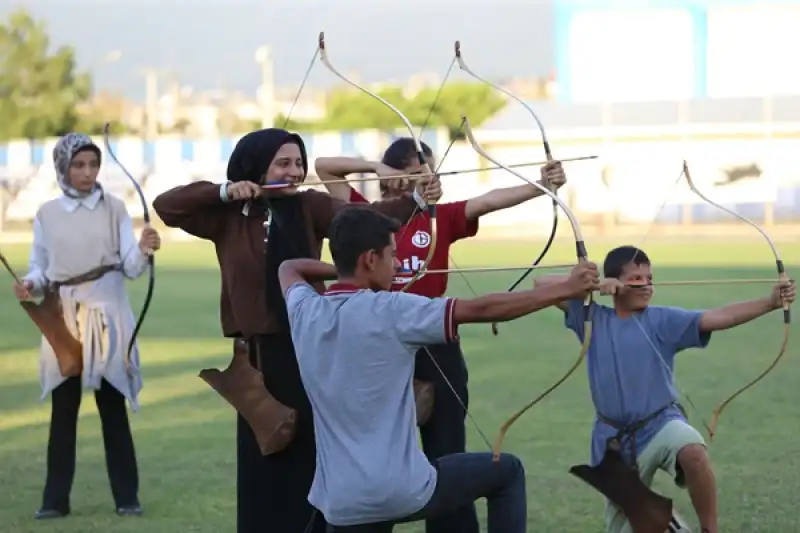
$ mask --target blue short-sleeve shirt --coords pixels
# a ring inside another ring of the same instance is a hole
[[[711,334],[699,331],[702,311],[687,310],[675,307],[649,306],[643,311],[626,318],[620,318],[612,307],[592,303],[590,309],[593,325],[587,360],[587,369],[592,399],[597,413],[607,418],[623,424],[631,424],[644,419],[666,406],[679,400],[673,379],[675,357],[678,352],[692,348],[706,348]],[[640,453],[667,421],[685,418],[678,406],[672,406],[662,412],[636,433],[636,449]],[[617,434],[617,429],[596,418],[592,434],[591,465],[599,463],[605,452],[607,440]],[[565,315],[565,324],[583,343],[584,335],[584,301],[571,300]]]

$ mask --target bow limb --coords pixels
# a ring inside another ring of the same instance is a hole
[[[778,354],[768,367],[755,378],[736,391],[718,405],[714,410],[709,428],[709,439],[713,439],[720,416],[724,409],[736,398],[759,382],[775,368],[786,352],[788,345],[791,320],[791,311],[788,302],[783,301],[783,316],[784,330],[783,339]],[[781,256],[774,242],[764,229],[748,218],[711,200],[696,187],[691,177],[687,162],[684,160],[683,172],[690,190],[705,201],[751,226],[766,240],[774,257],[779,282],[787,282],[788,279]]]
[[[348,79],[336,70],[331,64],[327,56],[323,32],[319,34],[319,56],[321,61],[332,73],[345,82],[382,103],[390,109],[402,120],[414,142],[416,151],[422,174],[434,175],[434,173],[426,161],[419,136],[415,134],[414,129],[409,120],[405,115],[389,102]],[[405,292],[420,278],[425,274],[434,255],[437,242],[437,229],[435,203],[419,205],[421,210],[428,210],[430,216],[431,240],[428,254],[420,269],[416,272],[408,283],[400,291]],[[465,414],[472,422],[488,447],[491,447],[488,439],[467,408],[466,403],[459,395],[427,347],[423,347],[426,353],[465,412]]]
[[[420,140],[408,118],[398,109],[388,101],[378,95],[373,93],[356,83],[348,79],[334,68],[328,59],[324,36],[324,32],[320,32],[318,41],[320,59],[329,71],[346,83],[380,102],[386,106],[399,117],[406,127],[415,145],[415,149],[421,168],[421,173],[433,174],[432,170],[427,163]],[[431,227],[431,240],[428,254],[421,268],[402,289],[403,292],[407,291],[419,278],[423,276],[433,256],[437,245],[436,213],[435,202],[419,206],[422,210],[427,209],[430,215]]]
[[[584,306],[584,336],[578,358],[564,375],[551,386],[517,412],[503,424],[493,447],[494,459],[498,459],[505,436],[512,425],[526,412],[537,404],[567,380],[581,364],[587,353],[590,345],[592,333],[592,323],[591,310],[594,297],[590,294]],[[579,262],[588,260],[584,239],[581,229],[576,217],[565,203],[554,193],[539,183],[530,180],[522,175],[502,164],[488,154],[476,140],[467,119],[465,117],[465,133],[470,144],[477,153],[489,161],[526,182],[538,188],[553,199],[564,212],[569,220],[574,234],[576,254]]]
[[[455,56],[460,69],[479,81],[510,97],[524,107],[534,120],[539,130],[547,162],[554,160],[548,139],[542,122],[531,106],[508,90],[477,75],[467,66],[462,56],[460,41],[455,41]],[[552,208],[553,215],[551,232],[541,252],[533,262],[532,267],[539,265],[553,244],[557,232],[559,219],[558,214],[559,203],[553,197]],[[532,273],[533,267],[523,273],[506,291],[511,293]],[[491,326],[494,335],[498,334],[498,324],[493,322]],[[550,197],[557,196],[557,188],[552,186],[547,189],[553,193]]]
[[[144,303],[127,348],[126,359],[126,368],[130,361],[133,348],[139,331],[150,306],[154,290],[155,276],[155,270],[154,255],[151,251],[148,255],[149,272],[148,287]],[[136,181],[127,169],[119,161],[110,146],[109,135],[110,124],[106,123],[104,129],[104,143],[106,152],[120,168],[133,185],[135,189],[143,209],[143,218],[146,226],[150,226],[150,220],[149,207],[140,184]]]

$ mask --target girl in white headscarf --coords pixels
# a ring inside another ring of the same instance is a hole
[[[69,331],[82,345],[82,374],[75,376],[63,376],[53,349],[42,337],[40,359],[42,399],[51,394],[52,408],[47,459],[47,476],[42,505],[35,515],[37,519],[64,517],[70,513],[70,495],[75,469],[77,419],[83,388],[93,389],[101,421],[110,483],[118,515],[128,516],[141,514],[138,492],[138,470],[126,408],[126,399],[134,411],[138,408],[138,394],[142,386],[137,346],[127,350],[134,328],[134,318],[124,285],[125,278],[136,279],[147,269],[148,254],[160,249],[160,237],[154,229],[145,227],[137,243],[130,217],[123,202],[105,191],[97,181],[101,160],[101,151],[87,135],[70,133],[59,140],[53,151],[54,167],[63,195],[42,205],[34,218],[34,239],[30,257],[30,270],[21,282],[13,285],[17,299],[27,300],[42,296],[47,291],[52,291],[60,297],[64,320]]]

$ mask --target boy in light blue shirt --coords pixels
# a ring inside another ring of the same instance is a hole
[[[641,480],[650,487],[657,469],[666,470],[679,487],[687,487],[703,533],[718,533],[715,480],[703,437],[691,426],[678,402],[673,376],[675,357],[682,350],[707,347],[713,332],[741,325],[782,307],[783,301],[793,302],[795,295],[794,283],[776,284],[767,297],[702,311],[650,305],[653,294],[653,275],[651,263],[644,251],[632,246],[621,246],[609,252],[603,264],[604,278],[599,292],[613,296],[613,307],[592,304],[593,333],[586,361],[591,393],[596,412],[591,444],[591,466],[597,465],[603,459],[609,439],[618,438],[623,454],[631,463],[635,457]],[[583,300],[573,299],[557,305],[565,312],[565,324],[582,342],[584,337]],[[630,525],[620,509],[608,502],[606,510],[606,533],[630,532]],[[538,277],[536,285],[542,286],[563,281],[559,276]]]
[[[415,354],[420,347],[454,341],[460,324],[511,320],[572,298],[583,298],[598,287],[597,267],[590,263],[579,264],[565,280],[540,289],[488,295],[472,299],[430,298],[402,292],[388,292],[398,268],[394,236],[400,224],[367,207],[349,207],[334,218],[328,238],[335,267],[309,258],[283,262],[278,273],[286,301],[300,374],[312,406],[317,452],[316,470],[308,501],[323,513],[333,533],[390,533],[395,524],[443,516],[484,496],[488,502],[488,533],[524,533],[527,521],[524,467],[516,456],[503,453],[495,463],[491,453],[460,453],[439,458],[431,464],[418,445],[413,379]],[[322,296],[307,282],[314,279],[339,279]]]

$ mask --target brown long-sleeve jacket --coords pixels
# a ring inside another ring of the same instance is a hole
[[[194,236],[212,241],[215,246],[222,277],[220,305],[220,316],[223,333],[226,337],[232,337],[274,333],[280,328],[273,312],[267,309],[265,283],[264,216],[247,216],[242,212],[243,202],[224,202],[220,194],[220,184],[201,181],[171,189],[158,196],[153,203],[153,208],[167,226],[181,229]],[[320,259],[322,242],[327,236],[333,216],[349,205],[315,189],[297,193],[301,196],[311,252],[315,259]],[[371,203],[372,207],[385,214],[401,221],[407,221],[413,213],[416,205],[410,194],[401,198]]]

